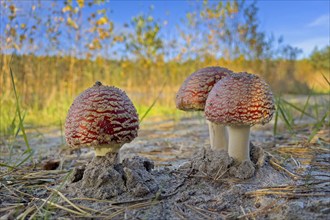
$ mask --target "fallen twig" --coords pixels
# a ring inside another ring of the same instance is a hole
[[[243,215],[236,217],[239,219],[241,219],[246,218],[246,219],[257,216],[257,215],[264,214],[272,210],[277,207],[282,206],[284,203],[274,207],[274,205],[276,205],[280,199],[277,199],[275,200],[269,204],[262,208],[255,210],[257,211],[246,213],[248,214],[243,213]]]
[[[269,159],[270,165],[271,165],[276,169],[280,171],[284,171],[286,173],[295,180],[301,179],[301,177],[291,172],[277,163],[276,160],[276,158],[275,160],[272,156],[270,160]]]

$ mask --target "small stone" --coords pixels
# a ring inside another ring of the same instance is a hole
[[[150,193],[150,191],[148,187],[143,182],[141,177],[137,173],[130,169],[126,167],[124,167],[124,171],[126,179],[126,185],[127,187],[133,195],[138,197],[142,197]]]
[[[42,168],[45,170],[55,170],[59,167],[60,163],[60,161],[58,160],[49,160],[44,163]]]
[[[187,161],[179,165],[177,169],[180,170],[187,170],[191,169],[192,163],[191,161]]]
[[[145,170],[149,172],[153,169],[154,169],[154,162],[151,160],[147,158],[135,156],[131,159],[124,159],[122,163],[124,165],[122,166],[128,167],[134,169],[138,168],[142,170]]]
[[[302,202],[297,201],[291,204],[302,209],[304,208],[304,203]]]
[[[261,147],[253,145],[251,141],[250,146],[250,154],[251,160],[255,165],[256,163],[256,167],[260,168],[260,167],[264,166],[265,160],[265,156],[266,156],[263,149]]]
[[[255,171],[254,163],[248,160],[245,160],[238,165],[239,166],[234,166],[230,168],[230,174],[240,179],[245,179],[250,178],[254,175]]]
[[[320,210],[321,213],[326,214],[330,214],[330,208],[324,208]]]

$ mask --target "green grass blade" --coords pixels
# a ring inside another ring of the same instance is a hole
[[[29,144],[23,123],[23,119],[21,113],[20,107],[19,105],[19,101],[18,97],[14,80],[13,73],[11,67],[9,67],[10,71],[11,80],[14,91],[16,102],[16,107],[19,119],[19,126],[22,132],[25,143],[27,147],[27,152],[31,152],[32,149],[31,148]]]
[[[141,118],[139,124],[141,124],[144,119],[152,109],[156,103],[158,99],[158,97],[156,97],[156,98],[153,102],[148,108]]]
[[[64,145],[64,134],[62,120],[59,120],[60,131],[61,137],[61,145]]]
[[[273,133],[275,137],[277,135],[278,121],[279,111],[278,104],[276,104],[275,117],[274,122]]]
[[[33,150],[29,150],[31,151],[27,152],[28,154],[24,159],[14,166],[17,167],[18,167],[23,164],[29,159],[31,158],[34,153]]]
[[[305,111],[305,110],[300,108],[293,104],[283,99],[282,101],[286,104],[293,108],[294,109],[300,112],[301,112],[302,115],[305,115],[310,117],[314,119],[316,118],[312,115],[306,112]]]
[[[5,167],[9,168],[14,169],[15,167],[4,163],[0,163],[0,167]]]
[[[319,106],[317,102],[314,106],[314,109],[317,121],[319,120]]]
[[[18,135],[21,129],[20,126],[17,128],[17,130],[14,137],[17,138]],[[27,114],[24,113],[22,120],[22,122],[24,122],[25,116]],[[17,112],[17,111],[16,110],[16,112]]]
[[[8,131],[8,132],[11,136],[14,132],[16,126],[16,122],[17,110],[16,113],[13,119],[12,120],[10,125],[7,131]]]
[[[289,123],[291,126],[292,128],[294,124],[295,123],[292,111],[291,110],[292,108],[284,102],[285,100],[283,99],[283,103],[281,103],[282,109],[283,110],[285,114],[287,119],[288,119]]]
[[[291,124],[288,119],[285,111],[283,108],[283,107],[279,101],[278,106],[278,108],[284,121],[286,125],[289,129],[291,131],[293,130]]]
[[[323,73],[321,73],[323,77],[330,87],[330,82],[327,78]]]
[[[307,108],[309,105],[309,101],[312,94],[311,91],[308,95],[307,99],[302,110],[302,112],[305,112]],[[299,118],[300,121],[304,115],[303,113],[302,113]]]
[[[140,119],[139,125],[140,124],[141,124],[144,119],[152,109],[160,97],[160,95],[161,95],[166,84],[166,82],[165,82],[162,87],[156,98],[155,98],[153,102],[148,108],[141,118]]]
[[[316,123],[312,132],[311,133],[311,134],[308,139],[309,144],[311,141],[323,125],[328,115],[328,112],[326,112],[319,122]]]

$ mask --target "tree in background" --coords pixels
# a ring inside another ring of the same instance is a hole
[[[142,59],[148,61],[156,61],[160,53],[159,53],[163,46],[163,42],[159,35],[160,31],[160,27],[159,23],[155,20],[153,16],[149,13],[150,14],[142,14],[132,18],[131,24],[132,32],[129,33],[127,37],[126,47],[128,51],[130,51],[134,59]]]
[[[328,74],[330,74],[329,72],[330,70],[330,46],[327,46],[322,49],[318,50],[318,48],[315,48],[310,56],[310,61],[314,68],[320,70],[324,71]]]
[[[129,57],[134,63],[134,72],[139,76],[136,83],[146,83],[149,87],[156,76],[152,71],[152,67],[159,61],[163,63],[164,57],[161,53],[163,46],[163,41],[160,37],[160,29],[161,27],[158,21],[157,22],[151,14],[153,9],[152,6],[147,14],[141,14],[132,18],[131,23],[126,26],[131,29],[130,30],[127,36],[125,44],[128,52],[130,54]]]
[[[216,57],[222,57],[229,60],[232,60],[242,55],[248,59],[254,59],[262,57],[264,49],[267,45],[265,35],[266,34],[259,30],[259,22],[257,18],[257,11],[256,2],[234,1],[221,1],[213,2],[205,0],[201,6],[199,3],[193,11],[188,13],[184,22],[184,27],[180,27],[180,32],[182,37],[185,42],[187,47],[194,47],[196,52],[193,56],[201,56],[210,55]]]

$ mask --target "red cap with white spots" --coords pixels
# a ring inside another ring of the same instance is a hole
[[[103,86],[100,82],[96,82],[94,86],[81,93],[74,101],[69,110],[65,124],[65,134],[67,143],[72,147],[97,146],[108,146],[115,145],[120,146],[133,140],[137,135],[139,127],[139,121],[137,112],[133,104],[124,91],[112,86]]]
[[[267,83],[262,79],[256,75],[245,73],[239,73],[237,74],[233,74],[222,79],[222,80],[215,84],[208,97],[206,102],[205,111],[206,119],[212,122],[232,126],[252,126],[256,124],[263,124],[268,123],[271,119],[275,109],[273,95]]]
[[[185,80],[177,93],[176,98],[176,107],[181,110],[188,111],[195,111],[199,110],[203,111],[204,109],[206,100],[209,93],[213,87],[215,83],[224,77],[232,73],[233,72],[225,68],[219,67],[207,67],[197,71],[192,74]]]

